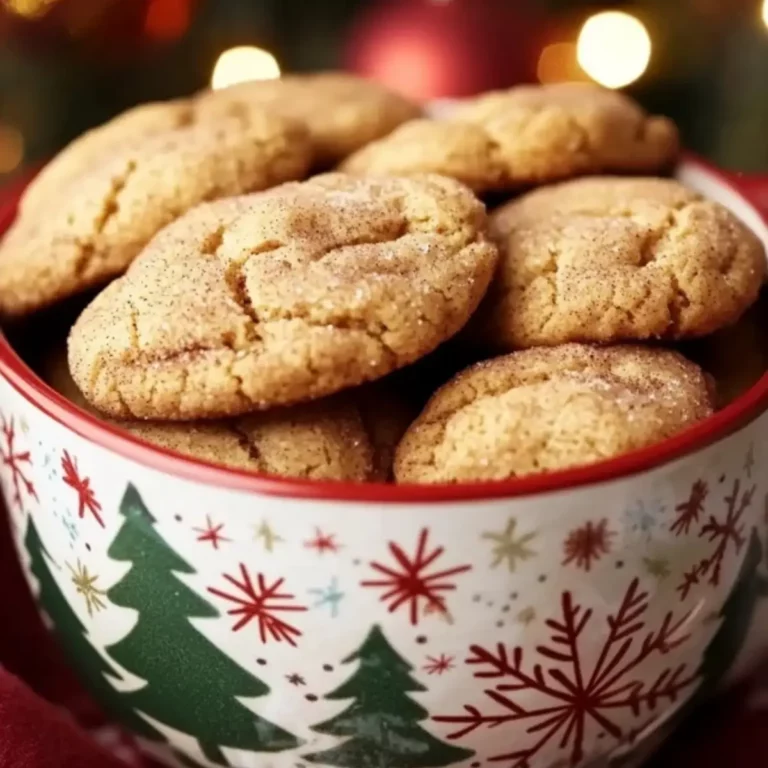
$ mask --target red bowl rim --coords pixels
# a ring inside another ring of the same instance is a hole
[[[43,382],[18,356],[4,336],[0,333],[0,373],[29,403],[66,428],[92,443],[151,469],[206,485],[263,495],[331,501],[395,504],[482,500],[525,497],[618,480],[648,471],[702,449],[732,434],[753,421],[768,409],[768,371],[746,392],[722,410],[663,442],[591,465],[504,481],[459,484],[407,485],[306,480],[271,477],[215,465],[142,442],[128,433],[104,423],[73,405]],[[6,230],[12,220],[27,178],[0,192],[0,233]],[[737,194],[768,226],[768,217],[757,211],[724,173],[701,160],[687,155],[685,165],[697,167]]]

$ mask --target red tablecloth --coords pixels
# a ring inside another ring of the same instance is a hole
[[[125,768],[126,764],[135,768],[157,768],[141,758],[130,739],[106,721],[78,686],[38,618],[14,555],[4,518],[0,518],[0,663],[5,668],[0,668],[0,767],[5,768]],[[651,768],[762,768],[768,764],[768,673],[767,669],[749,687],[713,704],[685,727],[654,761]]]

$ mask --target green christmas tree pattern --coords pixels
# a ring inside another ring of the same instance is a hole
[[[80,678],[94,696],[99,700],[112,716],[121,719],[129,728],[141,727],[144,722],[132,709],[123,707],[106,675],[119,680],[122,676],[96,650],[88,640],[85,626],[80,620],[59,587],[51,569],[52,560],[42,541],[38,530],[31,516],[28,516],[24,544],[30,559],[30,569],[38,584],[38,601],[51,622],[59,643],[69,658],[76,662]]]
[[[301,743],[296,737],[258,716],[237,700],[242,697],[259,697],[269,693],[270,688],[219,650],[190,623],[190,618],[217,618],[218,611],[179,580],[176,575],[196,573],[161,537],[154,526],[155,521],[135,488],[129,484],[121,502],[120,513],[126,519],[107,552],[112,559],[133,564],[126,575],[106,593],[115,605],[138,610],[138,622],[126,637],[106,649],[112,658],[126,669],[146,681],[144,686],[135,691],[122,694],[127,704],[163,724],[196,738],[205,757],[218,765],[229,765],[221,747],[260,752],[276,752],[294,748]],[[137,730],[144,737],[158,739],[159,733],[144,720]]]
[[[406,694],[410,692],[422,692],[427,690],[410,676],[413,669],[392,647],[378,626],[373,626],[362,646],[342,663],[360,662],[357,671],[337,689],[325,696],[327,700],[354,700],[344,711],[327,721],[312,727],[319,733],[350,738],[337,746],[305,757],[308,762],[342,768],[422,768],[447,766],[474,756],[472,751],[441,742],[418,724],[429,717],[429,713]]]

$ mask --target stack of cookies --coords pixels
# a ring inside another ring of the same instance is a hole
[[[673,167],[678,149],[677,129],[669,120],[650,116],[625,96],[586,85],[526,86],[474,98],[441,120],[425,118],[420,108],[370,82],[335,73],[242,85],[180,101],[138,107],[80,138],[61,153],[27,189],[16,222],[0,246],[0,310],[7,320],[23,318],[90,289],[101,288],[70,329],[67,351],[52,355],[44,373],[52,385],[76,404],[147,441],[184,454],[249,471],[315,479],[430,483],[504,479],[594,462],[662,440],[712,413],[715,404],[712,378],[669,346],[734,324],[757,299],[767,268],[761,242],[730,212],[670,179],[626,174],[663,174]],[[413,403],[396,371],[429,375],[436,353],[451,361],[470,353],[472,367],[443,371],[428,402]],[[488,214],[488,200],[503,203]]]

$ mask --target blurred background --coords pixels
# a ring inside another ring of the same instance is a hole
[[[0,0],[0,182],[46,157],[82,131],[139,102],[188,94],[206,86],[221,87],[239,80],[272,77],[288,72],[342,67],[377,78],[411,96],[423,99],[459,96],[522,82],[591,79],[634,95],[650,109],[676,118],[689,147],[728,169],[768,173],[768,0],[637,0],[633,2],[598,3],[581,0]]]

